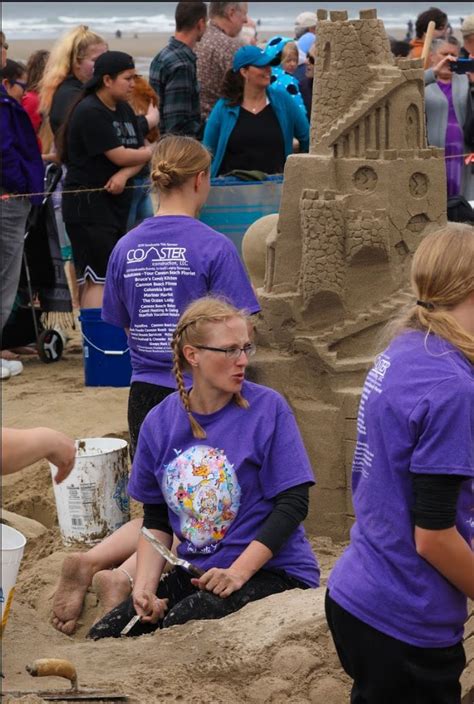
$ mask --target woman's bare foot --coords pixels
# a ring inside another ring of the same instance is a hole
[[[53,616],[51,622],[56,629],[68,635],[74,632],[83,607],[84,598],[95,571],[94,566],[88,558],[86,553],[74,553],[65,558],[62,567],[60,579],[53,600]]]
[[[113,569],[111,570],[101,570],[94,575],[92,582],[92,587],[98,598],[100,606],[96,622],[131,595],[131,585],[128,576],[120,569]]]

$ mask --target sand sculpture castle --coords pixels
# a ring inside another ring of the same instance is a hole
[[[375,350],[375,340],[382,325],[408,299],[408,270],[411,257],[422,237],[446,221],[446,192],[443,150],[426,146],[423,69],[420,60],[394,59],[383,24],[373,9],[360,11],[359,19],[348,19],[347,12],[318,10],[316,71],[312,111],[310,154],[291,155],[286,164],[281,206],[276,225],[266,238],[265,282],[259,293],[263,311],[257,327],[261,353],[254,372],[256,380],[279,389],[292,404],[318,478],[317,492],[309,520],[309,529],[336,537],[346,536],[351,523],[350,476],[356,433],[358,403],[362,383]],[[249,230],[246,262],[251,271],[252,234]],[[258,234],[259,222],[250,229]]]

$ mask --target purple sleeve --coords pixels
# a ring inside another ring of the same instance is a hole
[[[256,297],[248,276],[235,248],[229,241],[228,246],[220,248],[217,256],[212,264],[209,283],[209,291],[217,295],[221,295],[228,299],[235,307],[245,309],[251,314],[256,313],[260,311],[260,305]]]
[[[306,483],[314,484],[315,480],[308,456],[305,448],[293,412],[281,397],[279,407],[276,414],[275,423],[264,451],[265,455],[263,463],[259,473],[259,478],[263,494],[266,499],[274,498],[278,494],[287,489]]]
[[[413,473],[426,474],[449,474],[467,476],[474,476],[474,395],[468,383],[456,378],[450,378],[442,381],[420,401],[410,415],[410,428],[415,437],[416,442],[411,461],[410,469]]]
[[[5,105],[1,105],[0,109],[1,121],[0,120],[1,128],[0,132],[1,144],[0,150],[1,154],[2,184],[6,191],[13,190],[21,192],[27,191],[28,182],[21,168],[21,160],[18,153],[18,147],[15,141],[16,131],[13,123],[15,118],[13,112]]]
[[[154,420],[150,420],[150,413],[141,426],[136,452],[133,461],[132,469],[128,485],[128,492],[131,497],[140,502],[150,504],[160,504],[165,502],[162,492],[154,472],[155,462],[158,455],[158,451],[152,431],[152,427],[156,424]]]
[[[121,258],[117,246],[112,253],[108,263],[106,277],[102,310],[102,319],[106,322],[119,327],[130,328],[130,315],[123,300],[123,293],[122,289],[124,284],[123,274],[120,270],[119,262]]]

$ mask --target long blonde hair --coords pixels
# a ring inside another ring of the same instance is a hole
[[[181,186],[190,178],[202,172],[208,172],[211,164],[211,156],[208,150],[197,140],[188,136],[169,135],[164,137],[159,141],[152,160],[151,169],[151,178],[159,190],[165,192]]]
[[[411,305],[386,327],[384,337],[386,342],[407,329],[416,329],[435,334],[447,340],[461,351],[470,361],[474,363],[474,336],[462,327],[450,312],[453,307],[465,300],[468,295],[474,292],[474,228],[468,224],[449,223],[445,227],[426,236],[416,250],[411,266],[411,285],[419,304]]]
[[[45,115],[49,114],[54,95],[58,87],[73,70],[74,65],[84,59],[88,48],[94,45],[107,43],[101,36],[89,30],[88,26],[80,25],[61,37],[52,49],[39,87],[40,91],[40,111]]]
[[[249,319],[245,312],[236,308],[221,298],[213,296],[205,296],[191,303],[185,310],[180,318],[172,339],[173,361],[173,372],[175,376],[180,397],[189,419],[194,437],[201,439],[206,438],[205,431],[194,417],[191,411],[189,395],[184,385],[183,370],[189,367],[183,353],[184,345],[196,345],[205,344],[207,337],[207,329],[209,324],[227,321],[232,318],[239,317],[246,321]],[[234,394],[234,400],[237,405],[245,409],[250,406],[240,393]]]

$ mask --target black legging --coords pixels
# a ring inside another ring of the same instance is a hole
[[[169,394],[173,393],[175,389],[152,384],[145,382],[134,382],[131,384],[128,402],[128,421],[130,437],[130,456],[132,461],[136,450],[140,428],[148,412],[166,398]]]
[[[191,584],[191,576],[180,568],[176,568],[161,579],[156,594],[161,599],[168,598],[168,610],[166,616],[155,624],[138,622],[129,633],[130,637],[151,633],[158,629],[183,624],[190,620],[197,619],[207,620],[218,619],[237,611],[250,602],[294,588],[307,589],[308,585],[280,571],[260,570],[240,589],[226,598],[219,597],[210,592],[199,590]],[[133,605],[133,601],[130,596],[94,625],[87,636],[95,640],[108,637],[119,637],[121,631],[136,613]]]

